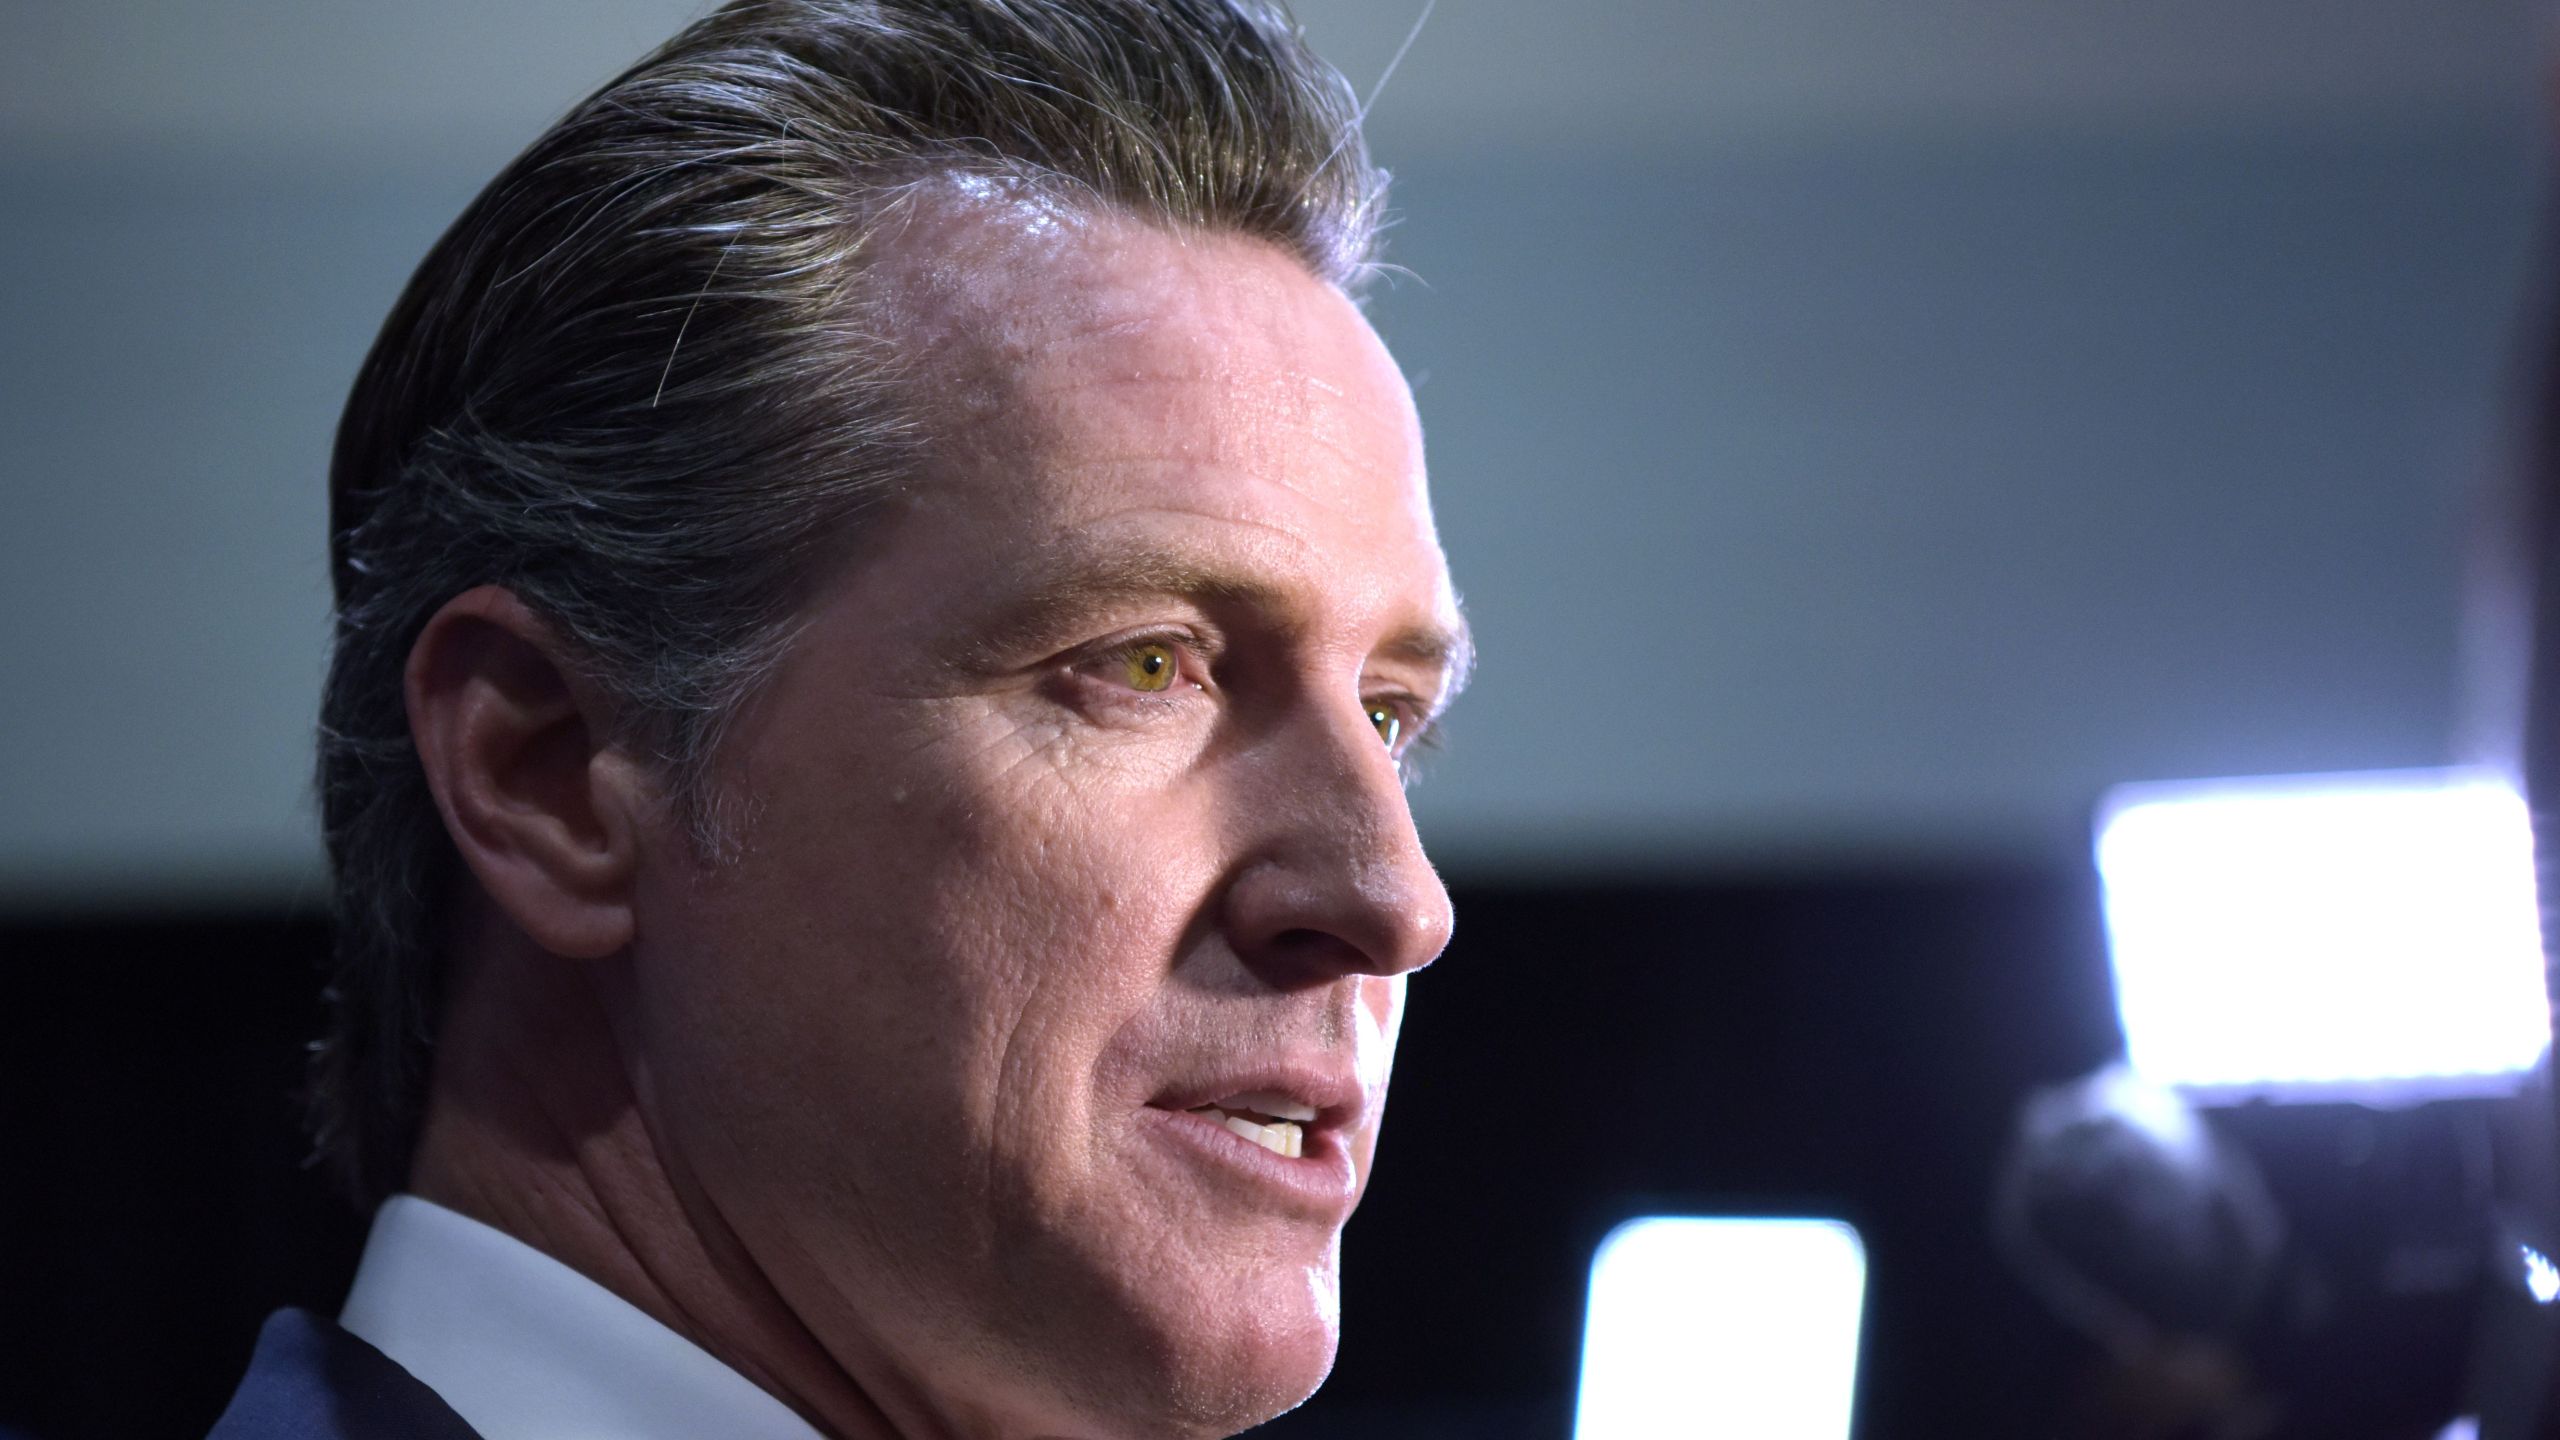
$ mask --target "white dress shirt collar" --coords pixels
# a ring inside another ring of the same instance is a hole
[[[424,1382],[487,1440],[819,1440],[819,1433],[787,1406],[666,1326],[570,1267],[494,1228],[415,1196],[388,1199],[377,1213],[340,1323]]]

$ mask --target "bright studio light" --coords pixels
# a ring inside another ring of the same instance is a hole
[[[1649,1217],[1620,1225],[1597,1247],[1591,1272],[1574,1440],[1678,1440],[1682,1437],[1733,1437],[1738,1440],[1843,1440],[1849,1433],[1865,1277],[1864,1250],[1856,1231],[1843,1222],[1815,1219]]]
[[[2522,1264],[2527,1290],[2537,1304],[2548,1305],[2560,1300],[2560,1269],[2541,1253],[2529,1246],[2519,1246],[2519,1257]]]
[[[2398,1099],[2509,1092],[2550,1040],[2529,831],[2524,803],[2502,779],[2472,771],[2415,771],[2122,786],[2108,796],[2096,843],[2118,1001],[2133,1066],[2149,1078],[2212,1100],[2248,1097]]]

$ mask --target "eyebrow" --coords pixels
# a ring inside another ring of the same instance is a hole
[[[1265,578],[1206,561],[1182,549],[1140,548],[1098,556],[1081,556],[1070,565],[1035,581],[1026,593],[1007,603],[976,648],[990,658],[1055,640],[1074,617],[1118,601],[1164,596],[1187,599],[1204,606],[1241,606],[1284,617],[1298,609],[1288,589]],[[1475,648],[1463,614],[1454,628],[1427,623],[1401,627],[1384,638],[1370,653],[1437,669],[1444,678],[1433,709],[1443,708],[1463,690],[1474,672]]]

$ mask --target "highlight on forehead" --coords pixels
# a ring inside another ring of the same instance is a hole
[[[1169,303],[1234,300],[1235,288],[1306,283],[1332,293],[1353,316],[1358,310],[1339,284],[1267,238],[1134,215],[1100,195],[1051,177],[953,170],[922,177],[902,189],[866,239],[865,283],[871,324],[903,349],[927,407],[959,404],[965,412],[990,407],[1027,360],[1062,340],[1170,321],[1186,333],[1199,318],[1166,308]],[[1175,280],[1205,264],[1220,269],[1215,286],[1185,286]]]

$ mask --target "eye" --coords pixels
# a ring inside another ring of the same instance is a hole
[[[1367,707],[1367,718],[1391,752],[1399,749],[1404,729],[1403,716],[1393,705],[1374,702]]]
[[[1129,688],[1140,693],[1162,693],[1171,687],[1179,671],[1179,660],[1173,647],[1161,642],[1143,642],[1127,647],[1118,657],[1122,678]]]
[[[1431,723],[1431,706],[1407,693],[1392,693],[1363,701],[1365,717],[1400,767],[1415,750],[1431,746],[1436,741],[1436,729]]]

